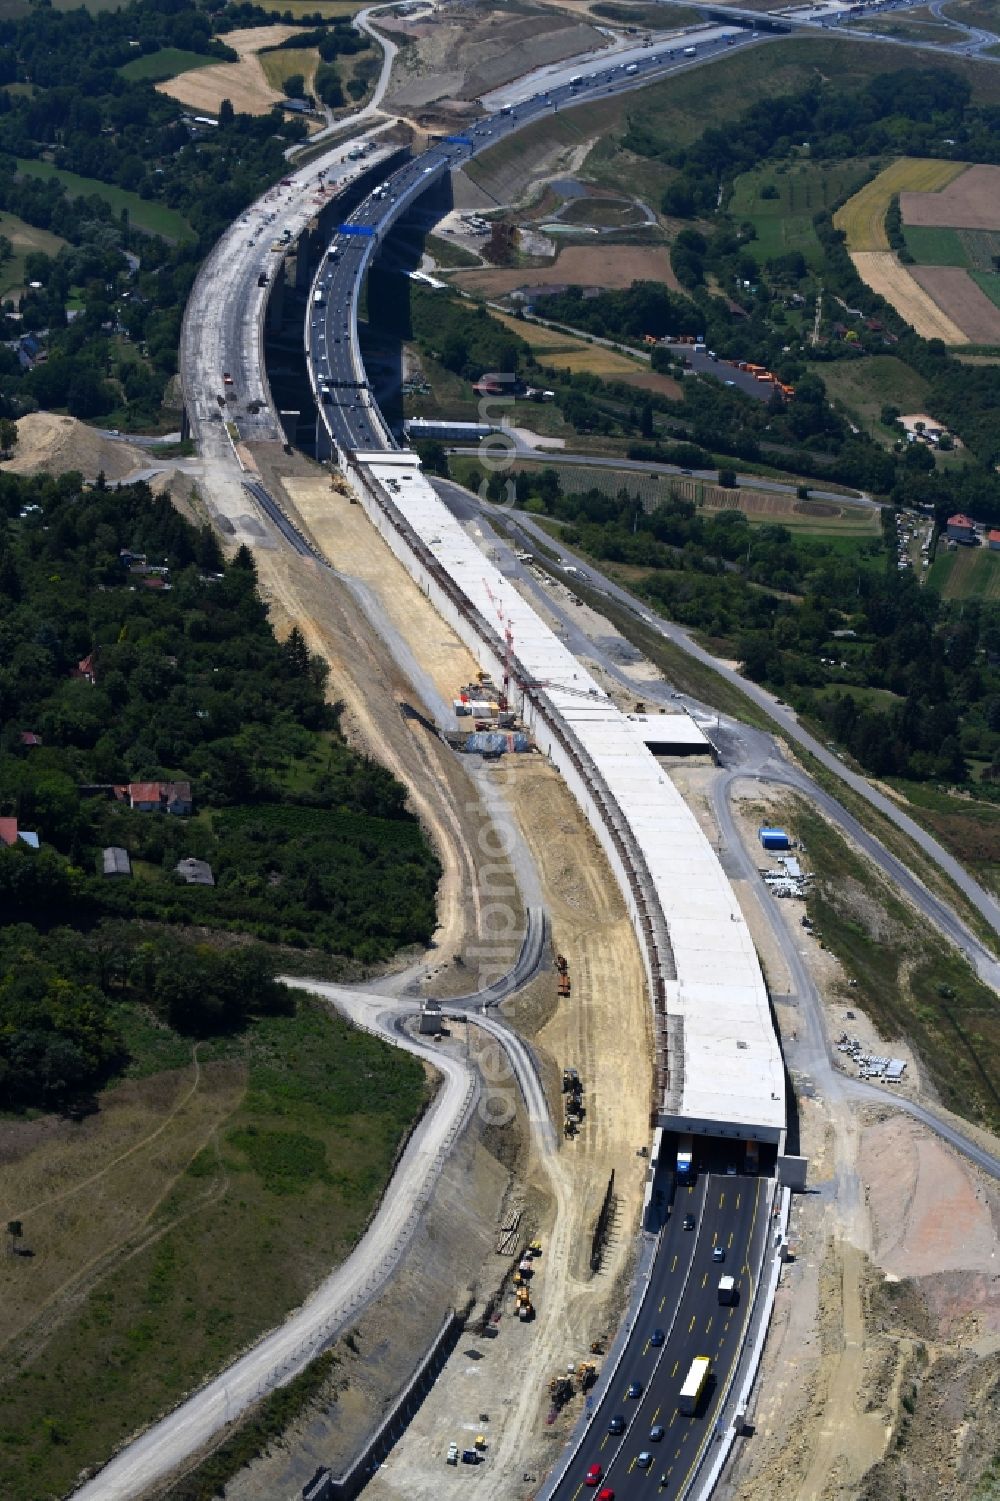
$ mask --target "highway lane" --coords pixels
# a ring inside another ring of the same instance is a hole
[[[358,299],[364,275],[392,225],[441,175],[549,112],[578,107],[601,95],[630,91],[716,59],[736,47],[762,44],[767,38],[736,28],[715,26],[665,39],[627,55],[632,60],[618,61],[615,56],[580,60],[575,80],[537,92],[477,122],[461,135],[438,142],[385,179],[350,215],[333,239],[318,271],[305,317],[304,338],[313,389],[327,432],[340,449],[353,452],[391,449],[396,446],[372,395],[361,358],[356,321]],[[694,57],[683,56],[687,47],[697,48]]]
[[[671,690],[669,684],[642,682],[641,697],[668,702],[673,711],[684,708],[703,720],[714,719],[716,728],[710,732],[728,767],[739,766],[763,780],[793,786],[825,812],[880,867],[936,929],[963,954],[987,983],[1000,987],[1000,968],[994,955],[964,923],[949,904],[925,887],[897,857],[830,793],[818,786],[808,774],[785,759],[772,735],[726,717],[712,714],[705,704]],[[592,563],[563,548],[566,557],[578,563],[588,587],[624,603],[641,620],[699,657],[771,712],[793,740],[799,739],[843,779],[863,791],[866,783],[799,726],[793,714],[768,693],[723,664],[692,642],[683,629],[648,613],[645,604],[602,574]],[[511,553],[504,563],[504,572],[519,579],[559,621],[561,639],[576,655],[597,660],[625,689],[639,696],[640,688],[602,647],[582,630],[571,612]],[[500,519],[501,510],[452,482],[435,480],[435,487],[454,513],[467,522],[485,512]],[[523,512],[502,511],[502,524],[514,546],[530,550],[537,540],[552,546],[552,538]],[[895,822],[912,822],[889,802]],[[958,866],[967,883],[978,885]],[[876,806],[881,795],[870,789]],[[937,843],[925,835],[930,847]]]
[[[687,476],[713,484],[718,483],[718,469],[689,469],[659,462],[567,452],[561,449],[535,448],[511,432],[508,436],[518,457],[553,467],[605,468],[637,474]],[[883,504],[860,494],[846,494],[841,491],[830,491],[809,485],[810,499],[828,499],[835,503],[854,506],[869,511],[882,511]],[[756,489],[766,492],[796,494],[799,486],[781,482],[756,474],[736,471],[736,482],[741,489]],[[477,445],[456,445],[446,447],[449,453],[472,456],[481,454]]]
[[[576,1501],[588,1492],[586,1477],[590,1465],[602,1465],[601,1485],[613,1489],[617,1501],[652,1495],[663,1501],[681,1497],[705,1448],[713,1439],[717,1417],[740,1352],[766,1238],[769,1179],[702,1173],[692,1186],[679,1187],[663,1230],[647,1292],[630,1343],[599,1404],[583,1443],[553,1494],[557,1501]],[[697,1413],[691,1418],[678,1411],[678,1394],[693,1360],[702,1354],[711,1358],[711,1381]],[[739,1300],[733,1305],[719,1305],[718,1279],[727,1272],[736,1279]],[[622,1435],[611,1434],[610,1423],[617,1416],[626,1422]],[[629,1398],[627,1389],[634,1380],[643,1386],[639,1400]],[[637,1457],[644,1451],[652,1455],[649,1469],[640,1468]],[[650,1338],[656,1328],[666,1335],[662,1347],[655,1346]],[[684,1218],[689,1212],[697,1219],[694,1231],[684,1230]],[[717,1245],[726,1257],[719,1263],[712,1256]],[[663,1427],[663,1438],[651,1438],[652,1430]]]

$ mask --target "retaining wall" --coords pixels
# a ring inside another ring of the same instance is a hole
[[[568,722],[542,689],[525,689],[522,717],[538,746],[557,767],[602,845],[626,904],[639,945],[653,1008],[656,1057],[653,1120],[669,1086],[665,981],[674,974],[666,921],[650,874],[636,842],[600,772]],[[470,601],[418,535],[386,491],[363,466],[346,454],[341,461],[356,482],[358,495],[373,525],[446,622],[451,625],[483,669],[498,679],[504,674],[506,644]],[[526,682],[531,676],[514,657],[514,674]]]

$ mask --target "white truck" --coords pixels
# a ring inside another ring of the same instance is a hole
[[[683,48],[683,56],[688,57],[693,57],[697,55],[697,50],[696,46],[693,45]]]
[[[720,1278],[718,1285],[718,1301],[720,1305],[734,1305],[737,1301],[737,1295],[735,1279],[732,1275],[725,1275]]]
[[[690,1416],[694,1415],[698,1407],[710,1373],[710,1358],[706,1356],[698,1356],[693,1360],[678,1397],[678,1409],[682,1415]]]

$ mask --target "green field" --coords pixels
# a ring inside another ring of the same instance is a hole
[[[995,305],[1000,306],[1000,273],[993,271],[982,271],[972,270],[969,274],[979,287]]]
[[[316,48],[273,48],[259,53],[258,58],[268,83],[274,89],[284,92],[286,79],[297,74],[304,78],[306,91],[312,90],[312,83],[319,61],[319,54]]]
[[[10,240],[14,252],[12,258],[0,264],[0,297],[24,286],[24,264],[26,255],[33,251],[40,251],[54,258],[67,242],[58,236],[30,225],[12,214],[0,212],[0,234]]]
[[[363,6],[367,0],[273,0],[264,0],[263,9],[276,17],[290,14],[293,21],[301,20],[303,16],[319,14],[326,20],[352,18]]]
[[[706,128],[736,118],[759,102],[811,86],[821,76],[840,89],[851,89],[878,75],[897,71],[900,65],[898,47],[873,41],[862,46],[848,38],[806,35],[770,42],[764,52],[735,51],[713,63],[709,74],[698,68],[626,95],[588,100],[586,108],[561,110],[508,137],[465,166],[466,174],[504,203],[528,180],[535,165],[550,160],[553,150],[578,148],[604,135],[616,138],[601,144],[599,174],[587,161],[586,174],[612,186],[627,182],[631,191],[646,193],[646,187],[633,178],[636,156],[619,145],[630,122],[668,155],[674,146],[692,141]],[[936,58],[934,63],[968,82],[976,103],[1000,104],[1000,69],[984,68],[971,58]],[[651,155],[645,159],[649,179],[671,177],[674,171]]]
[[[218,63],[218,59],[207,55],[171,47],[167,47],[147,55],[137,56],[119,68],[119,73],[131,82],[145,80],[155,83],[172,78],[184,72]]]
[[[939,592],[944,599],[959,599],[976,598],[993,601],[1000,600],[1000,552],[992,552],[985,546],[977,548],[961,547],[951,553],[939,543],[937,555],[930,571],[929,584]]]
[[[18,158],[16,164],[19,173],[45,179],[54,178],[63,183],[70,197],[97,195],[105,201],[116,215],[127,209],[131,224],[142,232],[159,235],[170,241],[194,238],[194,231],[181,214],[164,205],[145,200],[135,193],[60,169],[45,161]]]
[[[832,400],[841,404],[860,427],[879,440],[889,445],[899,437],[899,433],[881,423],[880,416],[883,405],[894,405],[904,413],[923,410],[927,397],[928,381],[893,355],[879,355],[847,361],[840,361],[812,367],[823,381]]]
[[[61,12],[83,8],[92,13],[120,8],[122,0],[89,0],[85,6],[81,5],[79,0],[51,0],[51,9]],[[30,0],[0,0],[0,21],[18,19],[29,14],[32,8]]]
[[[1000,15],[997,11],[996,0],[949,0],[949,3],[942,7],[943,14],[968,25],[990,31],[1000,35]]]
[[[917,265],[967,267],[970,263],[967,250],[961,239],[958,231],[952,228],[929,226],[904,226],[903,235],[906,246]]]
[[[589,9],[592,15],[626,26],[647,27],[656,30],[692,25],[701,21],[700,12],[680,5],[671,5],[666,10],[662,4],[623,3],[618,0],[600,0]]]
[[[931,12],[926,7],[909,15],[900,15],[890,19],[883,15],[874,19],[850,22],[851,29],[875,35],[897,37],[906,42],[924,42],[935,43],[943,46],[960,45],[964,35],[955,28],[935,21]]]
[[[816,213],[830,208],[845,194],[851,192],[870,173],[867,161],[855,160],[841,163],[800,162],[787,166],[770,166],[742,174],[736,179],[728,209],[734,219],[753,223],[757,235],[752,249],[762,259],[771,259],[792,251],[800,251],[813,264],[821,264],[823,253],[812,222]],[[765,189],[778,192],[778,198],[760,196]]]
[[[24,1214],[24,1233],[43,1266],[47,1252],[74,1255],[71,1225],[108,1215],[108,1237],[89,1262],[77,1248],[77,1275],[31,1312],[24,1337],[6,1344],[1,1388],[0,1494],[11,1501],[69,1494],[83,1467],[107,1459],[115,1446],[176,1402],[286,1316],[357,1243],[380,1196],[401,1145],[426,1096],[420,1062],[349,1026],[325,1007],[305,1001],[296,1016],[263,1018],[239,1038],[211,1040],[193,1055],[163,1053],[160,1070],[119,1085],[126,1103],[117,1105],[113,1089],[101,1097],[102,1112],[85,1129],[113,1130],[118,1111],[146,1102],[145,1136],[116,1158],[96,1163],[95,1179],[75,1202],[66,1192]],[[143,1176],[156,1175],[152,1202],[123,1243],[116,1240],[109,1218],[129,1187],[145,1205],[149,1190]],[[2,1271],[5,1290],[23,1298],[13,1257]]]

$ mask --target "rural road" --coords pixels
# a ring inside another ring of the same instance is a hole
[[[510,432],[518,457],[557,467],[561,465],[592,468],[604,468],[638,474],[687,476],[713,484],[718,482],[718,469],[686,470],[678,466],[650,461],[569,453],[562,449],[534,448]],[[809,498],[827,500],[840,504],[881,511],[883,505],[860,495],[829,491],[809,485]],[[778,493],[796,494],[797,486],[749,473],[736,473],[739,487]],[[475,456],[480,452],[477,446],[448,446],[447,452],[467,456]],[[496,459],[497,449],[492,448],[492,454]]]
[[[353,135],[360,125],[380,115],[382,101],[387,91],[394,61],[398,51],[398,46],[371,25],[371,20],[379,11],[396,9],[394,5],[368,6],[355,15],[352,25],[372,39],[382,52],[382,64],[371,99],[361,108],[332,122],[303,141],[297,142],[285,151],[285,158],[291,162],[305,150],[312,151],[314,147],[328,139],[348,132]]]

